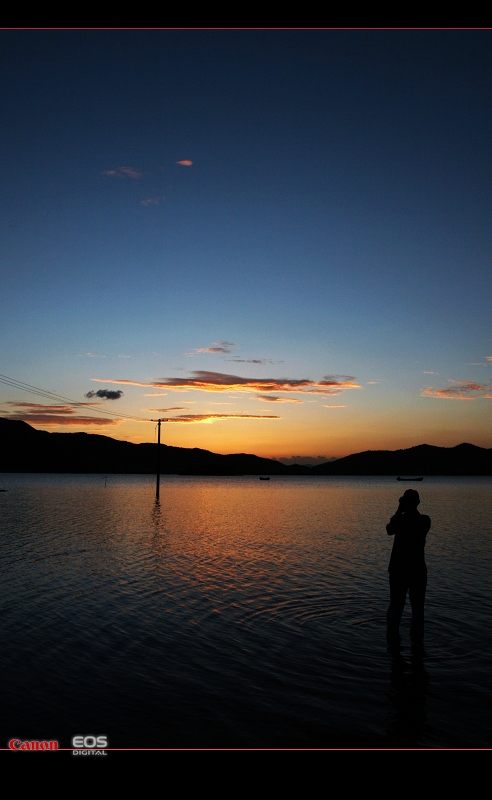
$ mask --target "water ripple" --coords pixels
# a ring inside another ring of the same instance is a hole
[[[397,504],[398,488],[388,479],[274,479],[265,487],[253,478],[223,479],[162,477],[161,503],[156,505],[150,476],[110,476],[106,490],[98,476],[11,476],[3,476],[1,554],[5,577],[0,597],[3,680],[11,688],[3,706],[4,738],[14,734],[13,723],[38,738],[48,724],[67,737],[84,728],[105,730],[116,746],[198,746],[231,744],[239,746],[321,746],[325,744],[402,742],[409,737],[418,745],[490,744],[492,729],[487,685],[492,659],[488,624],[492,610],[492,496],[490,479],[430,479],[421,489],[422,507],[433,519],[427,550],[429,581],[427,601],[426,656],[418,658],[410,651],[408,609],[402,621],[402,649],[397,653],[387,652],[383,626],[388,598],[387,564],[391,545],[383,527]],[[408,692],[413,699],[407,707],[426,709],[418,725],[404,711]]]

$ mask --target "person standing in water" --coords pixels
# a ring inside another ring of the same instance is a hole
[[[386,527],[388,535],[395,537],[388,569],[390,586],[390,603],[387,614],[387,638],[390,643],[399,643],[399,627],[408,591],[412,612],[412,618],[410,630],[411,639],[414,644],[422,644],[424,631],[424,605],[427,581],[427,569],[424,556],[426,536],[431,526],[430,516],[420,514],[417,509],[421,498],[416,490],[408,489],[399,500],[399,507]]]

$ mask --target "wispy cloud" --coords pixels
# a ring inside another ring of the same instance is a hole
[[[167,392],[152,392],[144,394],[145,397],[153,397],[166,396],[167,394]]]
[[[327,404],[323,404],[323,407],[328,408],[346,408],[346,405],[337,405]]]
[[[281,397],[276,395],[258,395],[255,397],[259,400],[269,402],[292,403],[302,403],[303,401],[298,399],[292,398]]]
[[[226,360],[230,362],[241,363],[246,363],[261,364],[265,363],[265,359],[248,359],[234,358],[231,358]]]
[[[235,414],[188,414],[166,419],[166,422],[171,423],[193,423],[212,422],[221,420],[238,419],[253,419],[266,420],[281,419],[281,416],[265,415]]]
[[[184,159],[184,160],[177,161],[176,164],[179,165],[190,167],[191,167],[193,163],[192,161],[188,159]]]
[[[8,401],[5,405],[16,407],[17,411],[7,413],[8,418],[13,420],[22,421],[35,425],[37,424],[45,426],[94,426],[98,427],[119,424],[119,420],[80,415],[77,411],[79,406],[91,406],[99,404],[82,403],[74,405],[49,405],[24,403],[20,402],[17,403]]]
[[[441,389],[436,389],[432,387],[428,387],[421,392],[421,396],[427,396],[442,399],[469,400],[473,400],[479,397],[488,396],[481,393],[486,392],[491,388],[486,384],[481,384],[471,381],[462,381],[448,380],[453,386]]]
[[[261,359],[249,359],[233,358],[229,358],[231,359],[226,359],[226,361],[238,363],[266,364],[278,364],[285,362],[281,360],[265,359],[267,358]]]
[[[229,353],[234,345],[234,343],[226,341],[222,341],[220,342],[214,342],[212,346],[201,348],[195,348],[194,352],[199,353]]]
[[[88,352],[84,354],[80,354],[80,357],[100,358],[106,358],[106,356],[105,355],[101,355],[95,354],[91,352]]]
[[[199,348],[195,348],[195,352],[200,353],[226,353],[231,352],[227,348],[219,346],[215,346],[213,347]]]
[[[40,413],[23,413],[25,414],[10,415],[8,419],[24,421],[31,425],[57,426],[61,425],[68,426],[82,426],[86,427],[91,426],[97,427],[104,426],[110,426],[119,424],[118,420],[99,417],[87,417],[79,415],[74,417],[66,416],[59,416]]]
[[[123,166],[118,168],[105,170],[102,174],[110,177],[123,178],[130,177],[128,178],[138,179],[142,178],[143,174],[144,173],[139,170],[129,166]]]
[[[95,382],[117,384],[138,386],[145,387],[168,387],[174,388],[173,384],[165,383],[161,381],[147,382],[138,381],[127,379],[103,378],[94,377],[90,379]],[[162,393],[150,393],[143,396],[158,396]]]
[[[165,408],[148,408],[144,409],[145,411],[152,412],[164,413],[172,411],[183,410],[185,410],[185,407],[169,407]]]
[[[90,399],[91,398],[96,396],[103,399],[112,400],[117,400],[121,398],[123,394],[124,394],[122,390],[110,390],[103,389],[95,391],[92,390],[85,394],[84,396]]]
[[[87,403],[83,402],[64,405],[52,405],[37,403],[14,401],[5,401],[3,405],[20,409],[25,408],[31,410],[40,410],[47,411],[51,413],[71,413],[75,408],[82,407],[97,407],[103,405],[100,403]]]
[[[146,207],[153,205],[159,205],[161,201],[165,198],[163,197],[156,197],[152,198],[147,198],[140,200],[140,204]]]
[[[305,378],[301,379],[281,378],[249,378],[221,373],[201,370],[196,370],[191,373],[195,377],[187,378],[170,377],[147,383],[125,379],[112,379],[95,378],[91,380],[100,382],[153,387],[177,390],[195,390],[211,392],[232,391],[269,393],[270,392],[336,395],[347,389],[361,389],[360,385],[355,382],[355,378],[351,376],[325,376],[321,381],[315,381]]]

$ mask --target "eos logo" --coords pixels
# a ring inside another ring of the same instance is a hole
[[[104,756],[108,754],[102,749],[108,746],[108,739],[106,735],[84,735],[77,735],[72,738],[73,755],[87,756],[94,755],[100,755]]]

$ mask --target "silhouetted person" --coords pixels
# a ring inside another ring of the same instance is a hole
[[[424,552],[426,537],[431,525],[430,517],[419,513],[417,509],[420,499],[417,491],[408,489],[400,499],[398,509],[386,527],[387,533],[395,537],[388,569],[390,586],[390,603],[387,614],[387,638],[390,643],[399,642],[399,626],[408,591],[412,610],[412,619],[410,633],[413,642],[420,645],[423,641],[424,625],[424,606],[427,578],[427,568],[425,563]]]

